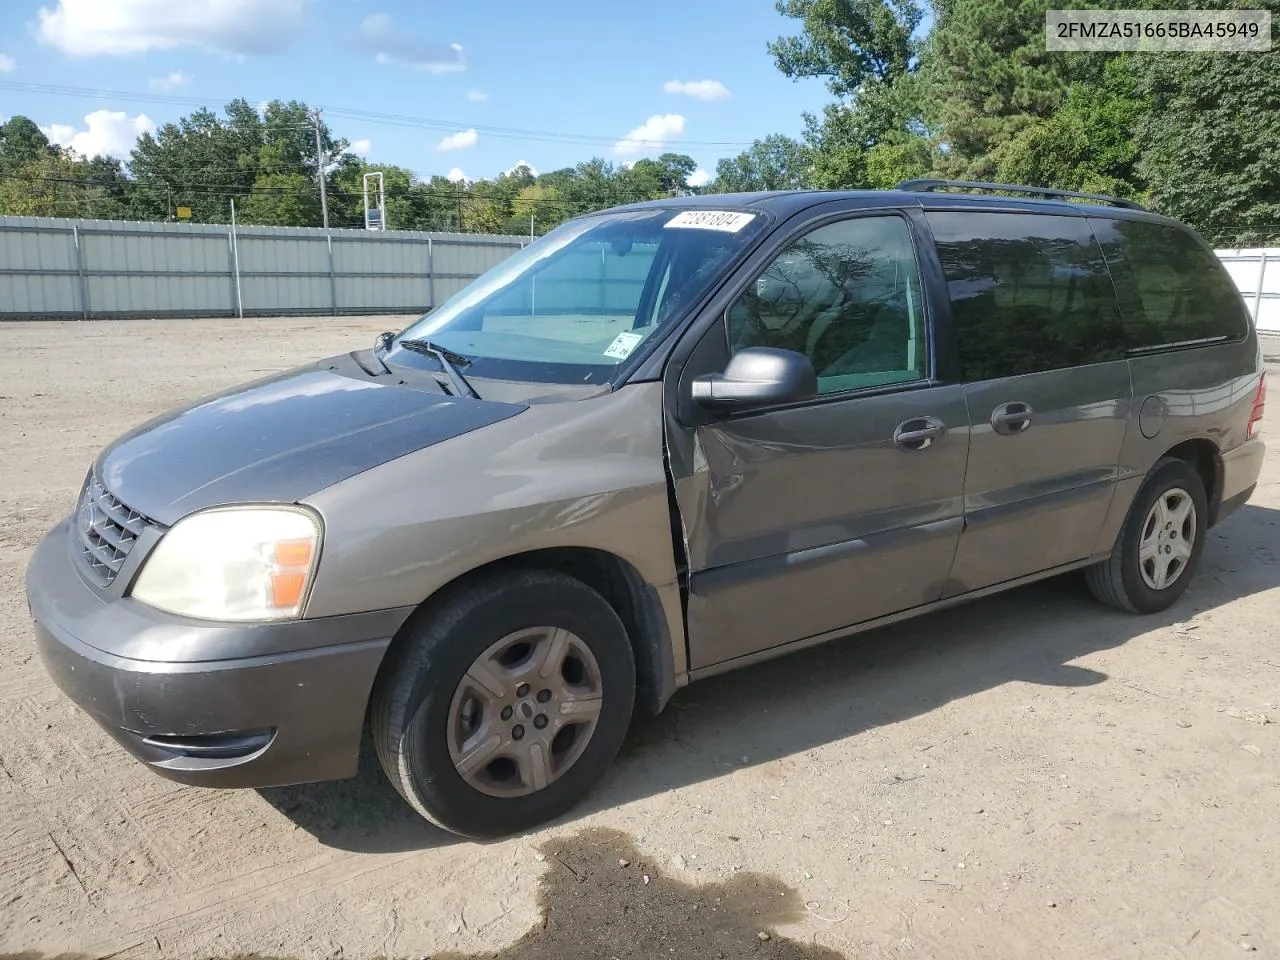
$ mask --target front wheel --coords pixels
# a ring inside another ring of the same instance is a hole
[[[450,831],[473,837],[501,836],[556,818],[575,804],[601,779],[620,747],[631,716],[635,693],[635,666],[628,636],[615,611],[601,595],[575,578],[553,572],[529,571],[482,579],[462,589],[422,623],[413,623],[379,679],[370,714],[380,762],[393,785],[421,815]]]
[[[1109,559],[1086,569],[1086,579],[1092,593],[1102,602],[1130,613],[1154,613],[1168,608],[1186,591],[1203,551],[1207,515],[1207,498],[1202,479],[1192,465],[1180,459],[1164,458],[1157,463],[1134,501]]]

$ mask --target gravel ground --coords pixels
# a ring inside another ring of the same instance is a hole
[[[611,777],[572,818],[527,836],[483,845],[457,842],[413,818],[369,761],[354,781],[270,791],[208,791],[181,787],[148,774],[56,691],[35,656],[23,593],[24,566],[39,536],[69,509],[95,450],[129,427],[180,402],[303,360],[365,345],[394,318],[3,324],[0,338],[0,954],[136,957],[497,955],[505,958],[782,957],[1216,958],[1244,953],[1280,958],[1280,722],[1280,464],[1272,453],[1253,503],[1210,533],[1199,578],[1173,612],[1140,619],[1094,605],[1071,576],[694,685],[680,693],[662,718],[639,721]]]

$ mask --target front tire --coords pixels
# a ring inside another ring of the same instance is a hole
[[[1133,613],[1155,613],[1167,609],[1185,593],[1202,556],[1208,514],[1206,493],[1200,476],[1191,464],[1176,458],[1163,458],[1155,465],[1131,506],[1109,559],[1086,569],[1086,580],[1095,598],[1118,609]]]
[[[549,821],[570,809],[599,782],[620,748],[630,720],[635,696],[635,666],[627,631],[613,609],[598,592],[570,576],[548,571],[524,571],[481,579],[462,588],[420,622],[411,621],[378,682],[371,705],[372,733],[382,767],[395,788],[421,815],[449,831],[476,838],[503,836]]]

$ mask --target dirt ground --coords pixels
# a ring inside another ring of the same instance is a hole
[[[1280,954],[1280,454],[1270,453],[1254,502],[1210,533],[1198,580],[1169,614],[1137,619],[1095,605],[1071,576],[694,685],[680,692],[663,718],[638,721],[611,776],[580,810],[547,830],[489,845],[458,842],[415,819],[368,760],[355,781],[258,792],[187,789],[149,774],[53,688],[35,655],[23,590],[25,564],[38,539],[71,505],[94,452],[130,426],[183,401],[272,370],[366,344],[395,319],[304,319],[0,324],[0,954],[118,957],[344,957],[499,956],[508,960],[665,957],[1202,958]],[[1274,398],[1268,426],[1276,436],[1280,405]]]

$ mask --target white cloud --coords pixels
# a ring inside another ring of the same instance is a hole
[[[473,102],[486,102],[489,98],[489,94],[483,90],[473,89],[468,91],[466,95],[467,99]]]
[[[462,45],[454,43],[448,45],[421,37],[395,24],[389,13],[374,13],[364,19],[353,40],[356,49],[373,55],[380,64],[396,63],[405,64],[435,74],[465,71],[467,64]]]
[[[705,169],[698,168],[688,177],[687,182],[688,186],[698,188],[706,185],[713,179],[713,175]]]
[[[372,148],[372,143],[370,139],[364,138],[352,142],[347,149],[347,152],[358,157],[366,158],[370,155]]]
[[[71,56],[126,55],[190,45],[231,54],[257,54],[277,52],[288,47],[301,31],[307,0],[149,0],[58,0],[52,10],[42,6],[38,11],[38,39]]]
[[[672,94],[682,95],[705,101],[715,101],[729,99],[731,94],[728,88],[721,82],[717,80],[706,79],[697,81],[667,81],[664,85],[665,92]]]
[[[667,141],[683,133],[685,126],[685,118],[677,114],[653,115],[642,125],[632,130],[616,143],[614,148],[616,153],[623,155],[642,153],[651,150],[661,149]]]
[[[123,111],[110,111],[102,108],[85,116],[86,129],[82,130],[68,124],[55,124],[41,128],[53,143],[67,147],[86,157],[105,155],[126,159],[141,133],[154,133],[157,125],[143,113],[131,118]]]
[[[161,92],[171,91],[192,82],[192,77],[180,71],[173,71],[163,77],[149,79],[149,86],[152,91]]]
[[[478,132],[474,129],[467,129],[444,137],[437,145],[437,149],[443,152],[472,148],[478,141]]]
[[[16,61],[10,56],[4,54],[0,54],[0,73],[11,72],[15,70],[17,66]]]
[[[467,176],[460,168],[456,167],[450,170],[446,176],[447,179],[455,183],[461,183],[467,181]]]
[[[522,167],[527,168],[534,177],[538,176],[538,171],[527,161],[523,160],[519,160],[504,172],[504,176],[510,176]]]

